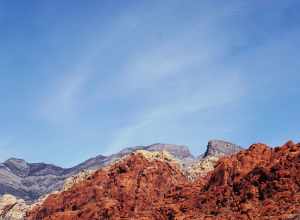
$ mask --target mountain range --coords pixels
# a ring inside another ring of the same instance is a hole
[[[229,220],[237,219],[242,220],[296,220],[300,218],[300,143],[296,144],[290,141],[280,147],[271,148],[264,144],[253,144],[247,149],[228,156],[220,157],[212,170],[205,175],[190,179],[179,161],[166,151],[161,152],[142,150],[138,150],[107,166],[92,173],[63,191],[49,195],[46,199],[29,208],[25,216],[26,220],[108,220],[134,219],[143,220]]]
[[[32,202],[45,195],[58,190],[62,189],[63,186],[66,179],[76,175],[84,170],[95,170],[108,165],[133,152],[139,150],[144,150],[152,152],[157,151],[167,151],[172,155],[185,167],[194,167],[201,168],[200,172],[205,172],[211,170],[217,158],[224,155],[229,155],[237,152],[243,149],[239,146],[225,141],[217,140],[211,140],[208,143],[205,153],[195,158],[190,152],[187,146],[170,144],[155,144],[147,146],[141,146],[126,148],[115,154],[107,156],[99,155],[93,158],[91,158],[71,168],[66,168],[44,163],[29,163],[22,159],[11,158],[0,164],[0,195],[9,194],[27,201]],[[198,174],[197,169],[192,169],[196,170],[192,175],[197,176]]]

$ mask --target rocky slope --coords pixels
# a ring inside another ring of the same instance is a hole
[[[165,150],[171,153],[176,158],[182,162],[182,164],[188,167],[197,162],[198,162],[189,151],[188,147],[182,145],[160,144],[155,144],[148,146],[142,146],[127,148],[115,154],[108,156],[99,155],[71,168],[66,169],[53,165],[42,163],[29,163],[21,159],[11,158],[0,165],[0,196],[7,193],[23,199],[27,201],[33,201],[44,195],[62,188],[65,180],[70,177],[84,170],[95,170],[112,163],[136,150],[159,151]],[[210,161],[208,157],[215,154],[210,148],[213,147],[219,151],[224,151],[223,148],[231,148],[226,141],[224,145],[220,142],[217,146],[208,144],[208,152],[213,152],[206,156],[206,161]],[[200,168],[206,172],[205,167],[200,165]],[[197,176],[200,172],[196,172],[192,175]],[[208,166],[213,167],[213,163]]]
[[[13,158],[6,161],[2,164],[0,164],[0,195],[8,193],[27,200],[31,200],[36,199],[41,195],[52,191],[61,186],[64,179],[64,174],[63,176],[64,169],[56,166],[40,163],[28,163],[23,160]]]
[[[180,220],[189,219],[275,219],[298,219],[300,214],[300,145],[289,142],[281,147],[270,148],[263,144],[254,144],[247,150],[243,150],[236,154],[221,158],[217,163],[212,172],[208,173],[205,177],[201,176],[191,182],[184,174],[178,160],[155,153],[136,152],[112,165],[101,169],[97,171],[86,179],[72,186],[66,191],[49,196],[42,204],[36,206],[27,213],[26,219],[31,220],[43,219],[48,220],[62,219],[66,220],[85,219],[147,219],[169,220],[176,219]]]
[[[174,188],[178,185],[185,183],[186,178],[176,166],[176,162],[170,164],[170,159],[165,159],[161,157],[153,156],[149,153],[144,153],[138,152],[111,166],[98,171],[85,181],[73,186],[72,188],[59,194],[49,196],[42,205],[35,208],[30,212],[28,219],[119,219],[121,218],[128,219],[132,218],[137,219],[144,219],[150,216],[154,219],[158,219],[165,215],[168,215],[168,210],[157,209],[157,206],[163,205],[164,197],[168,194],[169,190]]]
[[[14,196],[5,194],[7,195],[3,195],[0,199],[0,220],[23,220],[26,212],[29,207],[25,202],[24,200],[15,198]]]
[[[244,217],[246,219],[290,219],[294,216],[300,216],[300,144],[295,144],[291,141],[281,147],[272,149],[263,144],[257,144],[253,145],[246,151],[242,151],[234,156],[222,159],[212,173],[209,180],[201,192],[199,199],[201,209],[205,210],[206,214],[210,213],[217,216],[223,216],[223,218],[228,218],[232,216],[236,218]]]
[[[204,154],[199,156],[198,158],[188,165],[188,166],[184,171],[189,178],[190,180],[194,180],[200,176],[204,176],[209,172],[213,170],[219,159],[220,158],[224,156],[228,156],[237,153],[243,149],[239,146],[226,141],[218,140],[212,140],[208,142],[206,150]]]

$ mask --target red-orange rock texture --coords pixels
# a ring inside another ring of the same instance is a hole
[[[76,185],[67,191],[49,196],[42,205],[36,207],[27,214],[27,220],[43,219],[48,220],[69,220],[124,219],[137,219],[146,220],[155,219],[159,220],[218,219],[298,219],[300,215],[300,145],[289,142],[283,146],[276,148],[270,148],[262,144],[254,144],[250,148],[232,156],[223,158],[217,164],[213,172],[209,173],[205,180],[201,178],[191,183],[175,165],[159,160],[149,160],[139,154],[135,154],[109,168],[99,170],[86,181]]]

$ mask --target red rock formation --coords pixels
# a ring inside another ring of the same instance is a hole
[[[109,168],[99,170],[86,181],[78,184],[66,191],[59,194],[48,197],[44,203],[30,211],[27,218],[31,220],[44,219],[48,220],[53,219],[68,220],[83,219],[146,219],[171,220],[200,219],[295,219],[300,213],[300,145],[289,142],[283,146],[272,149],[262,144],[255,144],[248,149],[229,157],[222,158],[211,173],[209,173],[205,180],[199,179],[190,183],[177,167],[165,161],[159,160],[149,160],[140,154],[135,154]]]
[[[206,215],[210,213],[219,216],[231,216],[248,219],[271,219],[277,219],[282,215],[292,215],[300,214],[300,144],[295,145],[291,142],[290,142],[279,148],[272,149],[262,144],[257,144],[253,145],[247,150],[219,161],[213,173],[210,174],[209,182],[203,187],[199,201],[201,204],[199,208],[205,210]]]
[[[158,160],[149,160],[140,154],[135,154],[107,169],[103,169],[98,171],[83,183],[76,185],[69,190],[57,195],[49,196],[41,207],[37,207],[30,215],[29,219],[86,219],[90,220],[95,219],[131,219],[161,219],[165,216],[172,215],[167,209],[156,209],[162,205],[167,193],[186,181],[186,177],[174,166],[169,163]]]

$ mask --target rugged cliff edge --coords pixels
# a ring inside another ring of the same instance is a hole
[[[62,189],[65,180],[72,176],[76,175],[84,170],[95,170],[108,165],[137,150],[145,150],[153,152],[156,151],[166,151],[170,153],[184,165],[187,167],[200,162],[197,166],[200,168],[193,174],[194,177],[198,175],[206,172],[206,167],[212,168],[215,162],[215,157],[211,160],[209,157],[214,156],[214,152],[218,153],[219,152],[232,153],[234,149],[231,149],[234,145],[227,142],[218,141],[218,144],[208,144],[207,151],[212,152],[209,156],[205,157],[205,162],[201,163],[202,157],[198,159],[193,156],[185,145],[163,144],[155,144],[147,146],[142,146],[127,148],[118,153],[107,156],[99,155],[93,158],[91,158],[71,168],[66,169],[49,164],[41,163],[29,163],[21,159],[12,158],[0,164],[0,196],[6,194],[10,194],[18,198],[24,199],[26,201],[33,202],[42,197],[54,191]],[[211,142],[215,143],[215,141],[209,141]],[[225,152],[225,148],[228,150]]]
[[[204,177],[200,176],[192,181],[185,176],[179,162],[171,157],[155,153],[138,152],[131,154],[114,164],[99,170],[94,173],[85,180],[76,183],[64,192],[51,195],[40,204],[28,211],[26,219],[31,220],[43,219],[48,220],[63,219],[68,220],[83,219],[160,219],[164,220],[181,219],[298,219],[300,212],[300,144],[295,144],[291,141],[281,147],[271,148],[263,144],[254,144],[247,150],[243,150],[231,156],[223,157],[217,162],[214,169]]]

